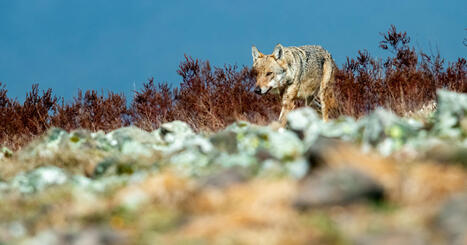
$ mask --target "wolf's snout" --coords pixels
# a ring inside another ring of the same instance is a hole
[[[255,93],[261,95],[261,88],[258,86],[257,86],[254,91]]]

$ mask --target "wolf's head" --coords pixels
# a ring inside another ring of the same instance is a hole
[[[287,67],[284,57],[284,49],[281,44],[277,44],[274,49],[273,53],[269,55],[262,54],[255,46],[252,46],[253,65],[253,69],[256,74],[256,84],[255,93],[263,95],[267,93],[272,89],[276,89],[282,86],[285,82]]]

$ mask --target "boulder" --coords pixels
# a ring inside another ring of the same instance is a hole
[[[363,200],[381,200],[384,196],[384,191],[381,184],[368,176],[353,168],[344,168],[334,169],[326,168],[307,176],[301,183],[298,189],[298,193],[294,201],[294,206],[299,209],[305,209],[319,207],[324,207],[336,205],[345,205]]]
[[[53,166],[47,166],[45,167],[40,167],[25,173],[17,174],[10,182],[10,188],[14,189],[26,194],[38,192],[50,186],[56,185],[60,185],[66,183],[68,179],[68,175],[60,168]]]
[[[467,241],[467,192],[463,192],[465,193],[458,194],[452,197],[443,204],[440,209],[436,217],[436,224],[438,229],[443,233],[450,244],[457,245],[465,244]]]
[[[462,93],[457,93],[445,90],[437,90],[437,110],[435,114],[434,123],[433,133],[443,138],[451,138],[458,139],[467,135],[465,130],[463,129],[462,125],[465,125],[465,121],[463,121],[467,112],[467,95]]]

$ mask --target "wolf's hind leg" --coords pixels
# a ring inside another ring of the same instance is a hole
[[[326,102],[327,97],[326,97],[324,92],[322,93],[320,93],[321,107],[321,114],[324,121],[328,121],[329,119],[329,110],[327,100]]]
[[[308,96],[305,100],[305,104],[306,106],[311,108],[315,110],[321,117],[322,113],[322,109],[320,100],[322,99],[315,95],[311,95],[313,96]]]
[[[323,76],[319,93],[319,97],[321,102],[322,116],[323,120],[327,122],[330,118],[334,118],[338,116],[337,102],[335,98],[333,88],[335,80],[335,66],[332,60],[327,60],[323,66]]]

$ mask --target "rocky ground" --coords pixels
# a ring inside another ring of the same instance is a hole
[[[300,109],[290,113],[287,129],[276,129],[238,122],[220,132],[195,134],[185,123],[178,121],[165,124],[151,133],[133,127],[123,128],[108,133],[79,130],[71,132],[53,129],[16,153],[2,147],[0,161],[0,244],[278,244],[467,244],[467,95],[439,91],[436,111],[427,115],[402,119],[382,109],[358,120],[343,118],[324,124],[312,109]]]

